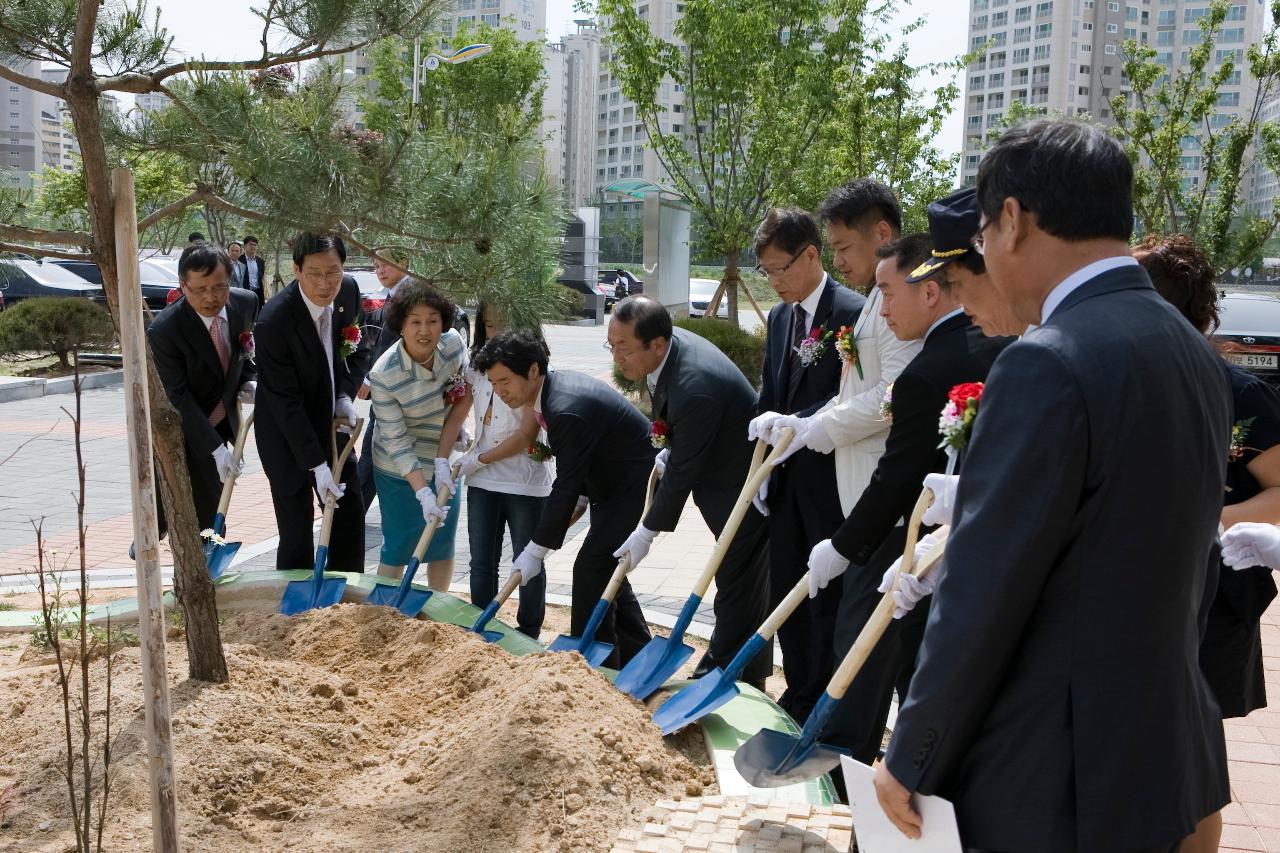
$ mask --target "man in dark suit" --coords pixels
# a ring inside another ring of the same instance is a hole
[[[986,338],[971,322],[932,260],[953,258],[956,241],[967,247],[971,232],[957,232],[953,241],[943,223],[964,222],[963,211],[930,205],[931,229],[941,240],[931,249],[930,234],[912,234],[880,247],[876,279],[888,327],[901,340],[923,340],[923,348],[908,364],[893,384],[891,424],[885,450],[853,510],[830,539],[817,544],[809,558],[811,596],[828,585],[833,578],[844,575],[833,653],[842,660],[881,598],[878,588],[885,569],[902,553],[906,541],[902,519],[910,517],[926,475],[946,469],[946,456],[939,447],[938,419],[952,388],[960,383],[983,382],[997,356],[1010,341],[1006,338]],[[927,617],[927,607],[918,607],[888,629],[848,690],[824,736],[824,740],[849,749],[855,759],[870,764],[878,757],[893,690],[905,697]],[[973,207],[971,190],[961,208]]]
[[[1171,851],[1229,797],[1221,716],[1200,669],[1198,616],[1222,502],[1233,408],[1225,373],[1212,346],[1160,297],[1130,255],[1132,166],[1123,148],[1103,131],[1071,121],[1039,121],[1010,130],[988,151],[980,166],[977,189],[983,224],[974,238],[993,280],[1021,322],[1038,326],[1004,350],[990,373],[965,459],[951,534],[928,621],[918,667],[875,784],[882,808],[906,834],[920,823],[910,804],[911,792],[942,795],[953,800],[963,842],[970,849],[1008,851]]]
[[[630,551],[633,569],[644,559],[658,531],[673,531],[691,493],[711,533],[719,538],[748,475],[753,448],[744,433],[755,412],[757,394],[739,368],[709,341],[692,332],[674,328],[665,306],[649,297],[636,295],[617,303],[608,328],[608,341],[616,365],[627,379],[647,382],[655,421],[665,425],[666,447],[658,455],[665,469],[649,511],[614,556],[619,558]],[[768,614],[766,521],[754,507],[749,507],[716,574],[714,603],[715,625],[709,648],[695,670],[695,677],[713,668],[727,666],[738,648],[752,636]],[[743,679],[761,688],[772,669],[771,643],[748,666]]]
[[[758,266],[782,301],[768,313],[762,386],[757,405],[759,414],[749,427],[749,439],[768,438],[771,424],[787,414],[813,415],[837,395],[842,365],[833,337],[842,326],[854,327],[866,298],[834,281],[822,268],[819,227],[809,214],[794,208],[772,208],[754,234]],[[818,542],[829,537],[843,520],[834,465],[828,457],[804,448],[776,468],[757,498],[757,507],[768,515],[771,605],[776,606],[804,573],[808,554]],[[834,588],[800,606],[778,632],[788,687],[778,703],[797,721],[804,722],[832,672],[832,636],[839,595]],[[815,347],[804,342],[813,337],[822,342]]]
[[[331,432],[334,418],[355,425],[354,399],[370,366],[370,349],[360,338],[361,313],[359,288],[355,280],[343,274],[345,247],[340,237],[303,233],[293,242],[294,281],[264,308],[255,331],[260,386],[257,394],[255,428],[260,457],[269,480],[280,537],[276,567],[283,570],[305,568],[312,565],[314,540],[312,530],[316,495],[322,504],[330,493],[338,498],[329,547],[329,565],[334,571],[362,572],[364,559],[364,513],[354,459],[348,458],[336,482],[331,471]]]
[[[556,462],[556,479],[543,507],[534,536],[512,565],[526,583],[538,574],[549,552],[561,547],[580,495],[590,501],[590,526],[573,565],[571,635],[580,636],[619,561],[613,555],[640,519],[655,452],[650,442],[650,425],[639,411],[611,386],[579,372],[547,370],[549,352],[543,339],[533,332],[503,332],[487,342],[476,358],[476,368],[485,373],[499,397],[512,409],[531,405]],[[596,636],[615,646],[606,666],[623,666],[651,639],[643,614],[629,583],[624,581]]]
[[[225,479],[237,465],[231,451],[241,422],[237,402],[253,403],[256,385],[252,332],[259,306],[251,294],[228,286],[233,263],[217,244],[201,242],[185,246],[179,260],[179,278],[182,297],[159,313],[147,330],[152,356],[168,398],[182,418],[187,464],[200,529],[211,528]],[[167,526],[161,512],[160,527],[162,537]]]
[[[230,286],[234,288],[247,289],[246,279],[247,267],[239,262],[243,254],[243,245],[240,241],[232,240],[227,245],[226,250],[231,262]]]
[[[387,304],[394,295],[400,283],[408,279],[398,268],[376,257],[373,265],[375,274],[384,289],[382,294],[383,304],[366,317],[366,332],[372,341],[371,364],[376,364],[379,358],[399,340],[399,335],[386,326],[384,320]],[[373,432],[375,417],[371,406],[366,424],[357,466],[363,500],[366,513],[376,495],[376,490],[373,473],[372,450]],[[367,381],[361,385],[357,398],[363,400],[369,397],[369,385]],[[393,258],[401,265],[408,260],[399,254],[393,254]]]
[[[256,255],[258,244],[257,238],[252,235],[246,235],[244,242],[244,255],[240,256],[239,263],[245,268],[244,275],[244,285],[256,295],[261,306],[265,301],[265,261]]]

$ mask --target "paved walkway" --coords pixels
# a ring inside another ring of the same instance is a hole
[[[61,408],[75,405],[72,395],[56,395],[0,404],[0,461],[12,455],[0,468],[0,592],[22,587],[35,561],[34,520],[43,519],[46,540],[59,565],[77,558],[73,495],[76,481],[72,428]],[[132,534],[122,393],[118,387],[87,391],[83,400],[88,534],[86,554],[94,586],[131,586],[134,568],[126,553]],[[1226,811],[1222,850],[1280,851],[1280,710],[1262,709],[1243,720],[1226,723],[1233,801]],[[630,577],[642,605],[654,621],[667,621],[680,610],[714,543],[693,506],[689,505],[674,532],[660,535],[643,565]],[[266,482],[253,441],[248,442],[245,473],[238,482],[229,515],[234,538],[244,543],[239,565],[244,568],[273,568],[276,530]],[[581,370],[607,378],[610,372],[603,327],[551,326],[546,331],[554,363],[563,368]],[[587,522],[578,522],[563,547],[548,559],[548,595],[569,596],[571,566]],[[1263,639],[1268,689],[1280,709],[1280,600],[1264,616]],[[458,536],[454,588],[466,592],[469,557],[466,536]],[[376,504],[369,514],[367,566],[376,568],[380,526]],[[698,613],[704,626],[711,621],[707,604]],[[502,573],[510,565],[510,545],[506,542]],[[465,505],[458,529],[465,530]],[[161,564],[169,563],[167,549],[162,552]]]

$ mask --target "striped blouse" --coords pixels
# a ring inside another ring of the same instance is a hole
[[[425,473],[430,480],[432,463],[437,454],[443,425],[452,407],[444,398],[444,391],[452,376],[463,374],[465,360],[465,343],[455,330],[450,329],[442,335],[437,345],[433,368],[429,370],[413,360],[400,340],[380,357],[368,374],[375,424],[373,440],[373,465],[378,471],[405,478],[412,471],[426,468]]]

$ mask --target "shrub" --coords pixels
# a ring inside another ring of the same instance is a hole
[[[0,354],[10,355],[25,352],[54,353],[62,367],[70,368],[69,354],[88,347],[106,347],[115,339],[115,329],[111,317],[105,309],[83,297],[51,298],[38,297],[25,299],[0,314]]]
[[[765,329],[762,325],[756,332],[748,332],[727,321],[707,318],[686,318],[674,321],[674,325],[705,338],[729,357],[758,391],[761,384],[765,347]],[[613,368],[613,383],[626,395],[635,396],[640,394],[643,383],[629,381],[614,363]]]

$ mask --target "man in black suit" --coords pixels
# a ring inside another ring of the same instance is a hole
[[[243,245],[240,241],[232,240],[227,245],[226,250],[231,262],[230,286],[234,288],[247,289],[246,279],[247,267],[239,262],[243,254]]]
[[[373,267],[375,274],[384,289],[382,294],[383,304],[367,317],[366,331],[372,341],[371,364],[376,364],[379,358],[399,340],[399,336],[385,325],[384,319],[387,304],[394,295],[400,283],[410,278],[397,267],[375,256]],[[372,451],[373,429],[375,417],[371,406],[366,424],[357,466],[363,500],[366,513],[376,495],[376,490],[373,473]],[[361,386],[357,398],[363,400],[369,397],[369,385],[366,380]],[[400,264],[406,264],[408,259],[397,253],[393,253],[392,257]]]
[[[853,510],[830,539],[817,544],[809,558],[811,596],[827,586],[834,577],[844,575],[833,650],[838,661],[844,657],[881,598],[878,588],[884,571],[902,552],[906,541],[902,519],[910,517],[927,474],[945,470],[948,461],[939,446],[938,420],[952,388],[960,383],[983,382],[997,356],[1010,341],[1006,338],[986,338],[971,322],[932,260],[955,258],[956,241],[967,247],[971,233],[958,232],[956,240],[946,240],[944,223],[964,222],[963,210],[930,205],[930,228],[941,240],[931,248],[930,234],[912,234],[878,248],[877,287],[883,300],[881,312],[893,334],[901,340],[923,340],[923,346],[893,383],[891,423],[885,450]],[[888,628],[847,692],[825,734],[823,740],[849,749],[854,758],[869,765],[878,756],[893,690],[905,697],[927,617],[927,607],[918,607]],[[972,192],[960,208],[973,207]]]
[[[228,286],[233,263],[217,244],[198,242],[185,247],[178,262],[181,298],[159,313],[146,331],[153,359],[169,400],[182,417],[187,464],[200,529],[211,528],[225,479],[236,466],[232,449],[240,424],[237,402],[253,403],[256,385],[252,332],[259,308],[251,294]],[[162,511],[160,518],[161,537],[167,528]]]
[[[750,423],[748,439],[767,438],[772,424],[785,415],[813,415],[837,395],[842,365],[833,336],[844,326],[854,327],[866,298],[834,281],[822,268],[819,227],[809,214],[794,208],[772,208],[754,235],[759,270],[783,302],[771,309],[767,321],[766,348],[757,418]],[[777,606],[804,573],[808,554],[817,543],[829,537],[843,520],[834,465],[828,457],[804,448],[776,468],[755,502],[768,516],[771,606]],[[803,723],[832,675],[832,636],[839,595],[834,588],[800,606],[778,632],[788,687],[778,703],[796,720]],[[820,341],[816,348],[804,341],[815,338]]]
[[[719,538],[748,475],[753,448],[744,433],[755,412],[757,393],[737,366],[708,340],[692,332],[675,328],[665,306],[649,297],[636,295],[617,303],[608,328],[608,341],[616,365],[627,379],[647,382],[655,421],[665,425],[666,445],[659,453],[664,472],[649,511],[614,556],[619,558],[630,551],[633,570],[644,559],[658,531],[673,531],[691,493],[710,531]],[[726,667],[739,647],[751,637],[768,614],[766,521],[754,507],[749,507],[716,574],[714,603],[715,625],[709,648],[695,670],[695,678],[714,667]],[[761,688],[772,669],[771,643],[747,668],[743,679]]]
[[[244,242],[244,254],[240,257],[239,262],[245,268],[244,275],[244,285],[256,295],[261,306],[265,301],[265,261],[256,255],[258,244],[257,238],[252,235],[246,235]]]
[[[260,456],[270,483],[280,538],[276,568],[286,570],[312,566],[314,502],[317,494],[322,504],[330,493],[338,498],[329,547],[329,564],[333,571],[363,572],[364,555],[364,513],[354,459],[347,460],[336,482],[331,472],[331,431],[334,418],[356,424],[353,401],[370,366],[370,349],[360,338],[361,315],[359,285],[343,273],[345,247],[340,237],[303,233],[293,242],[294,281],[264,308],[255,331],[260,386],[257,395],[255,430]]]
[[[973,241],[1020,322],[1038,326],[1004,350],[990,373],[964,463],[951,532],[917,668],[876,783],[882,808],[907,835],[917,831],[910,793],[941,794],[953,801],[963,843],[971,849],[1008,851],[1170,851],[1229,799],[1223,724],[1199,665],[1198,617],[1222,502],[1233,408],[1225,372],[1212,346],[1160,297],[1130,255],[1132,166],[1121,145],[1101,130],[1071,121],[1039,121],[1010,130],[985,154],[976,187],[983,223]]]
[[[590,501],[590,527],[574,562],[573,575],[571,634],[580,636],[619,561],[613,555],[640,519],[655,453],[650,441],[650,425],[641,413],[612,387],[583,373],[547,370],[549,352],[541,336],[527,331],[503,332],[487,342],[476,358],[476,368],[485,373],[499,397],[512,409],[532,405],[536,421],[546,430],[548,446],[556,461],[556,477],[532,539],[515,559],[512,570],[520,572],[522,585],[541,572],[543,559],[562,544],[580,495]],[[596,636],[615,645],[606,666],[623,666],[651,639],[643,614],[629,583],[624,581]]]

